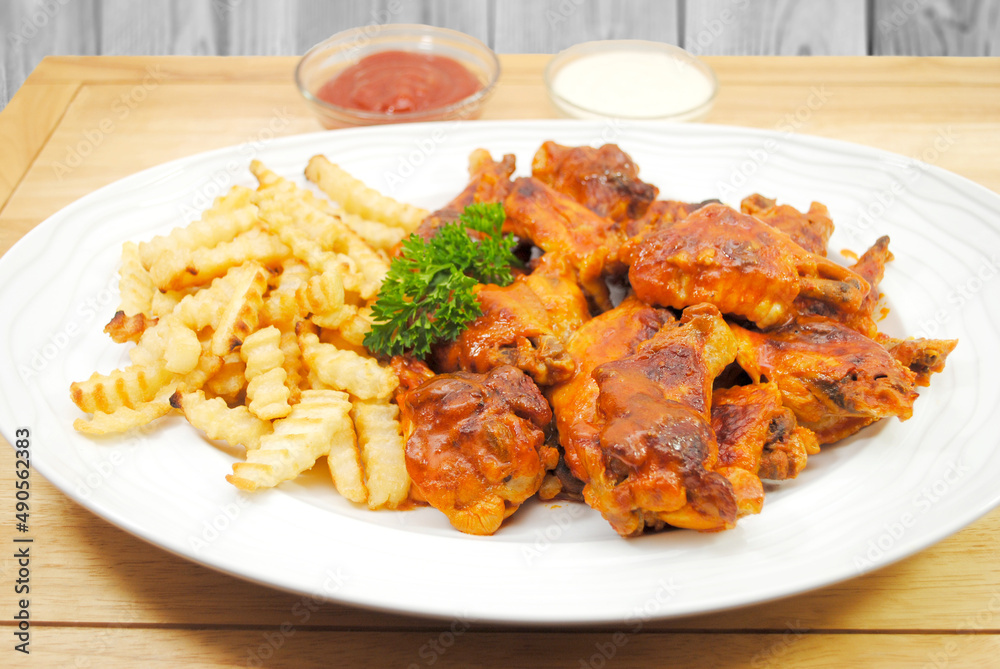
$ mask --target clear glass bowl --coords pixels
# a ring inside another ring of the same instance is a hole
[[[295,80],[299,90],[325,127],[332,128],[378,124],[475,118],[480,114],[482,106],[494,91],[501,70],[497,55],[479,40],[458,31],[419,24],[388,24],[358,27],[338,33],[313,47],[302,58],[295,69]],[[463,99],[443,107],[404,113],[391,114],[353,109],[332,104],[315,96],[322,86],[344,69],[372,54],[388,50],[408,51],[450,57],[465,66],[483,85],[480,89]]]
[[[703,118],[711,110],[718,88],[715,72],[705,63],[680,47],[664,43],[640,40],[604,40],[577,44],[555,55],[547,65],[544,77],[550,100],[563,115],[594,119],[616,118],[640,120],[690,121]]]

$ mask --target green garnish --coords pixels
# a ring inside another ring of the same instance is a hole
[[[455,340],[482,312],[473,289],[479,282],[504,286],[512,283],[511,265],[520,265],[520,261],[511,253],[514,245],[513,235],[501,233],[505,215],[502,204],[472,204],[465,208],[458,221],[446,224],[428,241],[413,233],[403,242],[402,253],[393,259],[373,309],[373,325],[363,344],[374,354],[394,355],[406,352],[422,357],[429,353],[433,344]],[[467,230],[481,232],[482,239],[474,239]]]

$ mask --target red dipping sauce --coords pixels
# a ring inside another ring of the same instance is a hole
[[[394,115],[441,108],[457,102],[483,88],[483,84],[459,62],[449,57],[408,51],[390,50],[369,55],[341,72],[322,86],[316,94],[319,99],[341,107]]]

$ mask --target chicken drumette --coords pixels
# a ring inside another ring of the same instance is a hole
[[[584,482],[584,498],[624,537],[669,525],[704,530],[732,528],[739,513],[734,485],[717,471],[718,446],[709,421],[712,381],[735,357],[735,341],[716,307],[706,304],[688,308],[678,323],[669,314],[630,297],[617,307],[587,323],[571,340],[570,349],[578,363],[577,377],[550,393],[565,458],[572,472]]]
[[[461,372],[440,375],[420,374],[412,361],[405,363],[394,362],[402,379],[420,383],[397,396],[406,447],[406,466],[417,496],[444,513],[457,529],[470,534],[488,535],[497,531],[503,521],[538,490],[547,471],[555,467],[558,460],[558,451],[546,444],[546,431],[552,419],[551,409],[535,384],[522,371],[510,366],[501,366],[484,375]]]

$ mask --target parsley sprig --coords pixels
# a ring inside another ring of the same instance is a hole
[[[470,322],[483,313],[473,290],[478,283],[490,283],[503,286],[512,282],[511,266],[521,264],[512,253],[514,244],[513,235],[501,233],[505,215],[502,204],[476,204],[467,206],[457,222],[444,224],[429,241],[413,233],[403,242],[401,254],[393,259],[373,309],[373,326],[363,343],[374,354],[393,355],[409,352],[421,357],[429,353],[433,344],[456,339]],[[479,233],[470,235],[469,230]]]

